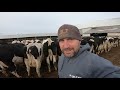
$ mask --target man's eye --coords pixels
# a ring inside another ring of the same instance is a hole
[[[60,40],[58,41],[60,42],[65,41],[62,39]]]

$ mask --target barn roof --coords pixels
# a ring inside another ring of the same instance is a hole
[[[57,36],[57,33],[36,33],[38,34],[34,33],[36,34],[22,34],[10,35],[0,35],[0,39],[5,39],[16,38],[20,38],[33,37],[38,37],[51,36]]]
[[[116,25],[112,26],[107,26],[95,27],[91,27],[88,31],[84,32],[84,34],[97,33],[120,33],[120,25]]]
[[[120,25],[120,17],[118,18],[114,18],[101,20],[96,20],[91,22],[75,25],[80,29],[91,27],[96,27],[107,26]]]

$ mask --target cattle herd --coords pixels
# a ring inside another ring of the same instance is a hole
[[[81,43],[83,45],[87,44],[85,43],[90,43],[88,44],[92,47],[91,48],[89,51],[93,53],[98,54],[98,55],[104,52],[108,52],[114,47],[118,47],[120,44],[120,37],[114,37],[100,36],[95,37],[91,36],[92,37],[83,37]]]
[[[36,73],[39,78],[43,76],[42,70],[40,69],[45,69],[40,67],[42,66],[46,68],[46,72],[51,72],[51,61],[53,66],[53,67],[56,72],[57,70],[57,65],[59,58],[60,54],[61,56],[61,51],[57,40],[55,40],[55,41],[50,38],[45,38],[47,39],[39,40],[40,39],[32,40],[24,40],[18,41],[20,40],[15,40],[10,43],[1,43],[0,46],[0,72],[6,76],[6,77],[10,77],[10,75],[8,74],[14,75],[14,76],[19,78],[20,77],[25,77],[21,75],[23,74],[18,74],[18,67],[19,65],[19,70],[22,70],[23,72],[22,65],[26,67],[25,68],[24,71],[26,72],[28,77],[31,77],[31,72],[32,72],[31,68],[35,68]],[[87,51],[89,51],[96,54],[100,54],[104,52],[108,52],[114,47],[118,47],[120,44],[120,38],[118,37],[112,37],[102,36],[94,37],[90,36],[92,37],[82,37],[82,39],[81,44],[84,45],[87,43],[91,46],[91,49]],[[46,64],[46,66],[43,65],[44,61]]]
[[[35,67],[36,68],[36,72],[39,78],[40,76],[41,78],[41,75],[40,71],[41,65],[43,61],[43,60],[47,60],[46,61],[48,68],[48,72],[51,72],[51,67],[50,63],[52,60],[53,65],[56,71],[57,69],[58,56],[61,54],[60,51],[59,46],[57,46],[58,44],[59,43],[54,41],[50,38],[48,38],[41,41],[39,40],[23,40],[21,41],[15,40],[10,43],[0,44],[0,64],[1,72],[7,76],[8,76],[6,72],[10,73],[19,78],[19,77],[23,77],[21,76],[17,73],[17,65],[21,64],[21,62],[22,64],[23,62],[26,67],[26,69],[28,77],[30,77],[30,71],[31,67]]]

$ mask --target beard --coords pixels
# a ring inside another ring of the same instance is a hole
[[[75,56],[78,51],[79,50],[75,50],[74,48],[66,48],[62,50],[62,51],[64,55],[65,56],[70,58],[71,57]]]

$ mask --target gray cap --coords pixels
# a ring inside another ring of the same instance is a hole
[[[76,26],[68,24],[65,24],[61,26],[58,30],[58,40],[60,40],[66,38],[73,38],[79,40],[81,40],[81,35],[79,30]]]

